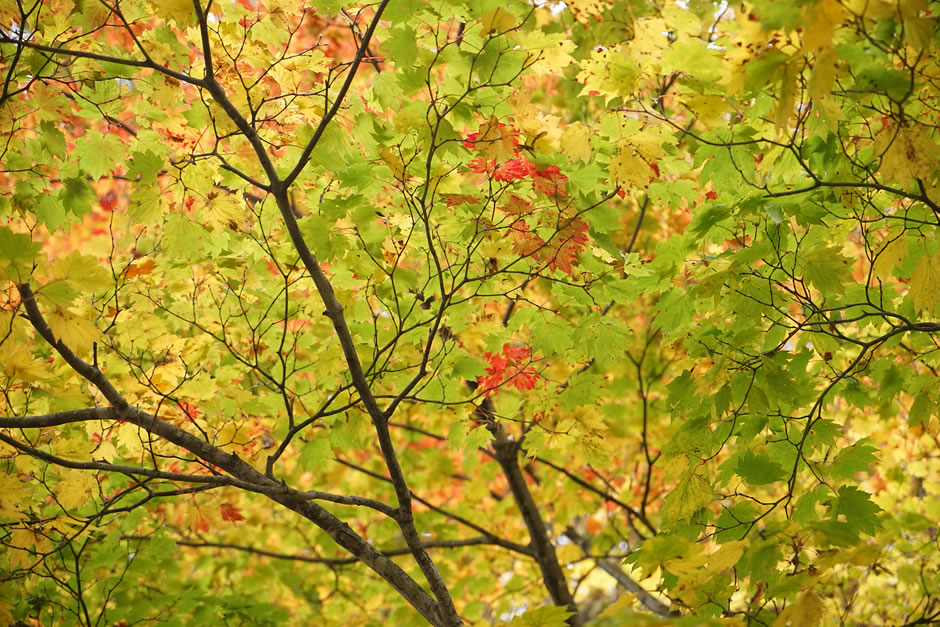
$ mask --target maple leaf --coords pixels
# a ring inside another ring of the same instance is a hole
[[[527,215],[533,212],[533,204],[515,193],[508,194],[506,202],[501,205],[500,209],[509,215],[518,216]]]
[[[536,173],[534,165],[524,158],[515,158],[504,163],[495,168],[492,173],[494,180],[501,181],[510,181],[525,178]]]
[[[531,358],[531,350],[526,347],[505,344],[501,353],[493,353],[487,352],[484,356],[489,365],[486,370],[487,376],[477,377],[478,390],[483,391],[486,398],[494,393],[503,385],[509,385],[521,391],[533,389],[541,376],[532,365]]]
[[[518,220],[511,225],[512,248],[515,253],[523,257],[535,255],[539,249],[546,244],[537,234],[531,232],[526,220]]]
[[[572,264],[577,261],[578,257],[588,244],[588,224],[582,220],[576,219],[571,221],[560,230],[545,251],[539,251],[540,258],[547,258],[549,270],[559,269],[570,276],[574,273]]]
[[[911,277],[910,291],[915,309],[919,311],[925,310],[928,314],[932,313],[933,309],[940,298],[938,294],[938,286],[940,286],[940,253],[930,257],[924,256],[918,259]]]
[[[509,160],[518,154],[518,131],[507,125],[499,122],[496,118],[492,117],[481,126],[479,131],[469,134],[464,142],[464,147],[481,153],[487,157],[499,161]]]
[[[472,204],[480,201],[480,197],[472,194],[446,194],[444,197],[446,206],[450,207],[459,206],[465,204]]]
[[[220,506],[220,513],[221,517],[224,521],[235,522],[245,520],[244,516],[241,513],[239,508],[230,502],[223,502]]]
[[[550,197],[564,197],[566,194],[566,186],[567,176],[561,173],[557,166],[548,166],[550,167],[532,172],[533,179],[532,180],[533,189],[538,193]]]

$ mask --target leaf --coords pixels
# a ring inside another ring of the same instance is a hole
[[[739,454],[735,472],[745,481],[753,485],[765,485],[777,482],[785,478],[787,474],[786,470],[779,464],[763,455],[759,455],[749,450]]]
[[[684,477],[675,488],[668,493],[665,499],[661,513],[664,520],[673,523],[686,521],[690,518],[699,510],[711,502],[713,498],[713,490],[710,484],[701,476],[697,473],[693,473]]]
[[[20,283],[28,278],[33,261],[41,246],[38,242],[32,242],[29,235],[13,232],[4,226],[0,226],[0,279],[10,280],[16,283]]]
[[[799,598],[796,602],[784,609],[773,623],[773,627],[784,627],[787,625],[792,625],[796,627],[807,625],[815,625],[820,624],[820,620],[825,616],[825,606],[822,600],[811,590],[806,590]]]
[[[245,517],[241,513],[239,508],[233,504],[228,502],[220,503],[220,513],[222,520],[230,522],[236,522],[245,520]]]
[[[913,300],[915,311],[925,311],[929,314],[933,312],[934,308],[940,297],[940,252],[930,257],[924,256],[918,259],[911,277],[910,288],[910,293]]]
[[[98,484],[93,474],[87,471],[63,469],[57,492],[57,501],[67,510],[72,510],[89,502],[89,497],[94,495],[98,488]]]
[[[937,414],[937,403],[935,399],[931,398],[930,394],[924,392],[917,395],[912,403],[908,413],[908,426],[925,425],[929,423],[931,417]]]
[[[842,450],[833,461],[829,468],[829,476],[838,479],[850,479],[858,472],[869,472],[871,467],[877,460],[878,449],[869,444],[871,438],[864,438]]]
[[[574,613],[566,607],[554,606],[546,606],[526,611],[524,614],[513,619],[509,624],[518,627],[564,627],[567,623],[567,619]]]
[[[807,281],[823,293],[837,293],[840,288],[848,279],[848,260],[842,257],[840,247],[828,247],[822,246],[807,252],[804,256],[804,275]]]
[[[131,178],[140,176],[140,182],[146,185],[157,185],[157,176],[164,166],[164,158],[149,150],[142,152],[134,152],[132,156],[132,160],[128,169],[127,176]]]
[[[95,180],[108,174],[116,167],[122,164],[125,156],[125,147],[115,134],[89,133],[78,140],[72,155],[79,160],[80,166]]]
[[[93,321],[85,317],[57,307],[56,309],[45,314],[45,318],[56,339],[62,342],[72,351],[80,356],[91,354],[92,346],[101,336],[101,332]]]
[[[906,239],[898,238],[892,240],[881,249],[873,264],[872,271],[875,277],[884,282],[891,278],[894,268],[897,267],[906,256],[908,251]]]
[[[837,516],[842,515],[851,527],[867,534],[872,535],[882,528],[882,524],[877,514],[883,511],[880,507],[871,501],[869,494],[854,486],[842,486],[838,489],[837,500],[832,513]]]
[[[626,188],[647,188],[653,173],[648,163],[641,157],[636,149],[628,142],[623,142],[618,148],[617,156],[610,162],[610,177],[614,184]]]
[[[575,122],[566,127],[561,137],[561,148],[570,164],[579,161],[588,162],[592,154],[592,149],[590,141],[590,131],[586,126],[579,122]]]
[[[537,74],[563,74],[563,70],[575,60],[570,54],[576,49],[576,43],[567,37],[565,33],[546,34],[540,30],[528,34],[520,40],[520,45],[530,56],[530,61],[535,60],[530,67],[531,71]]]

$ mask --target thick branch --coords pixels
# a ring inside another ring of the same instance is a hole
[[[257,132],[229,99],[214,76],[211,56],[204,51],[206,66],[204,84],[207,90],[250,142],[270,184],[261,187],[272,193],[284,220],[293,244],[324,302],[325,314],[331,321],[339,339],[352,381],[374,425],[379,443],[394,486],[399,507],[396,520],[404,537],[441,608],[448,624],[455,625],[463,624],[454,606],[447,586],[423,545],[414,523],[409,490],[388,430],[387,418],[379,407],[367,381],[350,332],[343,315],[343,308],[335,296],[331,284],[301,234],[289,195],[289,187],[302,170],[328,124],[337,113],[364,55],[382,14],[389,0],[383,0],[363,38],[347,77],[331,108],[324,116],[295,168],[285,179],[281,180]],[[208,41],[208,23],[198,4],[198,0],[194,0],[203,45]]]
[[[495,429],[493,444],[497,460],[505,474],[515,501],[521,513],[531,538],[531,545],[543,576],[544,584],[555,605],[568,607],[574,614],[567,621],[569,625],[578,626],[583,624],[578,609],[568,588],[567,579],[558,561],[555,549],[543,520],[526,482],[518,462],[518,443],[510,439],[505,433],[500,424]]]
[[[55,338],[39,310],[33,293],[26,283],[19,286],[22,301],[30,321],[38,333],[52,345],[73,369],[96,386],[114,407],[99,410],[112,419],[126,421],[183,448],[208,463],[226,472],[243,483],[242,487],[255,490],[303,516],[328,533],[333,540],[359,559],[388,582],[433,625],[449,626],[458,625],[448,611],[443,618],[435,600],[399,566],[384,556],[355,532],[344,522],[322,507],[310,501],[305,494],[289,488],[258,471],[234,454],[230,454],[191,434],[183,429],[130,406],[100,370],[78,357],[62,342]],[[430,561],[422,546],[421,552]]]

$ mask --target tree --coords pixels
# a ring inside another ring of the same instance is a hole
[[[114,624],[529,624],[923,624],[940,619],[937,536],[940,254],[940,40],[936,2],[641,2],[573,0],[564,4],[446,0],[345,4],[329,1],[7,0],[0,5],[2,176],[0,355],[0,623],[109,625]]]

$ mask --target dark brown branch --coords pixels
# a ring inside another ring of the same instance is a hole
[[[55,55],[83,58],[126,66],[153,70],[180,81],[197,86],[203,86],[202,81],[181,72],[175,71],[149,60],[128,59],[84,51],[45,45],[11,38],[5,33],[0,33],[0,43],[11,44]]]
[[[566,620],[569,625],[578,626],[583,624],[576,604],[569,590],[566,577],[557,557],[555,549],[538,507],[529,489],[518,462],[518,442],[511,440],[500,424],[494,428],[493,446],[496,453],[496,458],[503,470],[518,508],[529,532],[535,557],[542,573],[544,584],[555,605],[568,607],[574,614]]]
[[[322,507],[310,501],[304,493],[293,490],[258,471],[234,454],[230,454],[189,433],[183,429],[130,406],[100,370],[76,356],[65,344],[55,338],[39,310],[33,293],[26,283],[18,287],[29,319],[35,329],[63,358],[74,370],[98,388],[114,407],[100,411],[111,412],[112,419],[126,421],[183,448],[204,461],[230,474],[234,479],[227,479],[235,485],[259,492],[309,520],[326,532],[338,544],[358,558],[389,583],[431,624],[445,626],[458,625],[447,613],[442,617],[438,604],[421,586],[396,564],[384,556],[340,519]]]

